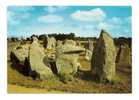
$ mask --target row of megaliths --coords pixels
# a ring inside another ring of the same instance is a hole
[[[106,31],[102,30],[99,38],[93,51],[91,62],[92,70],[91,70],[93,74],[95,74],[98,78],[100,82],[107,81],[111,82],[111,80],[112,82],[115,76],[116,67],[114,66],[116,66],[115,62],[116,58],[116,50],[113,39]]]
[[[44,48],[41,44],[40,46],[39,40],[35,37],[33,37],[33,40],[31,44],[21,45],[12,50],[11,55],[12,60],[19,70],[23,72],[26,72],[26,74],[34,77],[38,77],[43,80],[50,78],[54,78],[55,74],[63,78],[64,77],[65,78],[73,76],[77,73],[78,69],[81,65],[79,61],[78,62],[79,55],[83,52],[85,52],[85,48],[80,47],[82,46],[77,46],[75,41],[71,40],[61,41],[56,41],[55,38],[51,37],[47,37],[47,41],[46,46],[48,48]],[[113,39],[106,31],[102,30],[99,38],[97,41],[96,45],[94,47],[90,47],[89,51],[90,50],[88,54],[90,54],[91,62],[90,59],[92,69],[91,70],[92,73],[97,75],[101,83],[104,80],[112,81],[114,79],[115,75],[115,66],[116,54],[116,50]]]

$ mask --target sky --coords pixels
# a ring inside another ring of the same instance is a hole
[[[11,36],[18,37],[26,37],[30,36],[34,34],[38,35],[46,33],[46,34],[57,33],[75,33],[76,36],[93,37],[98,37],[100,33],[101,29],[103,29],[110,33],[113,37],[132,37],[131,19],[132,15],[132,10],[130,6],[9,6],[7,9],[7,29],[8,37],[13,37]]]

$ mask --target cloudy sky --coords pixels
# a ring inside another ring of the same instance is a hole
[[[76,33],[77,36],[86,36],[84,37],[91,36],[99,36],[101,28],[102,29],[104,29],[110,33],[114,37],[118,37],[122,36],[126,37],[130,37],[132,36],[131,25],[131,15],[132,17],[131,7],[127,6],[9,6],[7,9],[7,18],[8,22],[7,24],[8,28],[7,30],[8,36],[26,37],[31,35],[34,34],[55,33],[68,33],[72,32]]]

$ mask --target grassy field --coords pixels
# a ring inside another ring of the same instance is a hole
[[[82,56],[80,59],[81,65],[84,67],[80,68],[81,71],[75,77],[73,80],[65,84],[66,83],[61,82],[57,76],[54,79],[42,81],[40,80],[34,80],[30,77],[25,76],[20,73],[16,70],[11,67],[11,63],[9,59],[8,61],[8,93],[130,93],[132,92],[131,75],[131,65],[130,67],[118,66],[117,69],[117,74],[116,72],[119,81],[118,82],[114,84],[110,83],[97,83],[94,79],[95,76],[90,76],[89,69],[90,71],[90,65]],[[8,52],[10,52],[10,48],[13,46],[11,44],[9,48],[8,46]],[[14,43],[13,45],[15,45]]]
[[[22,86],[10,84],[8,84],[8,93],[62,93],[62,91],[58,91],[54,90],[49,91],[46,89],[30,88],[29,88]]]

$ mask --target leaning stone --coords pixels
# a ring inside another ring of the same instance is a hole
[[[100,81],[100,82],[107,81],[112,81],[114,79],[115,75],[115,66],[116,54],[116,50],[113,39],[112,38],[106,31],[102,30],[98,41],[97,42],[97,43],[93,51],[92,59],[91,63],[92,67],[92,71],[94,75],[95,73],[98,77]]]

